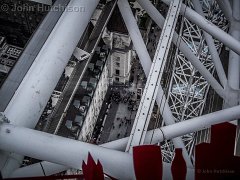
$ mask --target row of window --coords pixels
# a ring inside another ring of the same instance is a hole
[[[13,60],[6,59],[2,59],[0,62],[1,64],[6,65],[12,67],[15,63],[15,61]]]

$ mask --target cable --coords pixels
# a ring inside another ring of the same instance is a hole
[[[46,176],[46,174],[44,169],[42,165],[42,162],[40,162],[40,163],[44,176]]]

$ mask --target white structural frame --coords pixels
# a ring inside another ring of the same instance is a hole
[[[171,110],[177,121],[183,121],[195,117],[202,115],[205,104],[209,90],[210,86],[204,78],[194,67],[188,60],[182,52],[178,51],[176,55],[174,65],[173,72],[169,88],[168,97],[169,102]],[[222,81],[226,87],[227,81],[218,53],[221,53],[222,43],[216,41],[214,42],[211,36],[204,32],[197,26],[185,18],[183,18],[182,23],[182,27],[183,31],[181,36],[185,43],[190,47],[192,51],[198,58],[211,74],[214,74],[216,65],[217,65],[220,74]],[[215,4],[211,4],[206,1],[202,1],[204,7],[208,7],[204,11],[207,18],[213,22],[216,20],[221,23],[221,28],[227,30],[226,19],[223,23],[218,19],[220,11],[215,10],[219,13],[217,15],[209,13],[210,9],[217,8]],[[195,144],[195,133],[191,133],[183,137],[185,144],[190,156],[194,154],[193,152]],[[170,147],[167,149],[169,157],[167,157],[170,162],[173,157],[171,152],[171,142],[167,142],[168,145],[165,147]],[[198,9],[202,7],[198,1],[197,5]],[[213,47],[209,48],[208,44],[213,45]],[[189,2],[188,6],[191,6],[191,2]],[[203,10],[200,14],[204,15]]]
[[[51,162],[64,165],[66,169],[70,167],[75,168],[81,168],[82,161],[87,159],[88,153],[89,151],[95,160],[100,160],[105,168],[104,170],[112,175],[116,175],[117,178],[128,177],[127,179],[131,179],[133,177],[132,166],[132,159],[130,154],[122,152],[110,150],[110,148],[119,150],[120,149],[124,150],[127,145],[129,137],[104,144],[102,148],[95,145],[90,144],[53,135],[38,131],[37,131],[22,127],[18,127],[7,123],[2,122],[0,126],[0,141],[1,149],[12,152],[16,152],[28,156],[40,159],[44,159],[51,160]],[[155,143],[170,139],[207,128],[212,125],[229,121],[240,118],[240,106],[236,106],[231,108],[226,109],[216,112],[194,118],[190,120],[181,122],[171,125],[162,127],[158,129],[150,131],[147,134],[144,144]],[[56,171],[56,168],[65,169],[60,165],[53,166],[55,165],[47,164]],[[118,165],[122,167],[123,165],[123,169],[119,170]],[[31,170],[31,168],[26,167],[27,170]],[[66,153],[68,154],[68,158],[65,157]],[[192,172],[188,169],[190,174]],[[123,172],[127,174],[120,174]],[[66,146],[67,143],[70,146]],[[32,165],[33,168],[36,165]],[[27,172],[25,169],[23,172]],[[119,164],[115,163],[119,162]]]
[[[125,23],[131,38],[134,46],[138,55],[140,61],[142,65],[144,72],[148,77],[149,75],[150,70],[152,62],[152,61],[148,53],[146,46],[144,42],[136,21],[128,3],[126,0],[120,0],[122,1],[118,1],[118,6],[122,15],[123,19]],[[160,84],[159,86],[159,90],[158,92],[156,101],[162,113],[163,118],[167,125],[169,125],[175,123],[175,120],[173,116],[169,106],[166,100],[166,98],[163,90]],[[193,166],[188,154],[183,142],[180,137],[177,137],[172,140],[175,146],[175,147],[184,149],[183,150],[183,156],[186,162],[188,167],[193,167]],[[144,2],[148,2],[152,5],[149,1],[142,1]]]
[[[92,154],[95,160],[99,158],[103,165],[105,172],[118,178],[129,179],[134,178],[133,162],[131,154],[117,151],[48,134],[29,129],[33,128],[54,88],[54,84],[59,78],[63,69],[73,52],[82,33],[90,19],[91,15],[98,4],[98,0],[71,0],[70,5],[82,6],[86,2],[85,7],[89,7],[88,11],[84,12],[84,16],[79,17],[79,13],[69,12],[64,12],[42,50],[34,63],[11,101],[4,114],[10,121],[9,125],[6,120],[0,122],[0,146],[1,150],[9,152],[8,163],[12,165],[3,174],[6,178],[19,164],[15,162],[22,159],[15,159],[15,153],[32,157],[57,163],[50,166],[56,172],[58,168],[61,169],[70,167],[81,168],[81,162],[87,158],[88,152]],[[224,76],[221,77],[220,84],[203,64],[199,59],[199,56],[194,54],[184,39],[174,32],[173,37],[173,41],[188,60],[192,63],[192,67],[199,71],[212,88],[225,100],[227,105],[233,107],[216,112],[196,117],[189,120],[176,123],[161,87],[159,89],[156,100],[158,104],[163,99],[165,103],[164,111],[162,113],[166,126],[154,130],[146,133],[144,144],[161,142],[165,140],[175,139],[175,146],[181,144],[181,139],[176,139],[183,135],[195,132],[210,127],[211,125],[234,120],[240,118],[240,105],[236,106],[239,102],[239,85],[232,81],[235,74],[239,79],[239,67],[234,67],[234,65],[239,64],[240,45],[239,24],[240,19],[239,10],[240,4],[238,0],[233,0],[233,7],[226,1],[222,1],[229,6],[224,7],[219,3],[224,12],[231,21],[230,35],[201,16],[201,10],[197,10],[200,14],[183,4],[180,11],[185,17],[216,38],[230,48],[230,57],[233,61],[229,63],[229,68],[234,75],[229,75],[227,88],[226,88]],[[142,65],[147,76],[150,74],[151,60],[144,44],[139,30],[136,26],[135,20],[129,11],[124,11],[126,6],[121,9],[121,3],[126,2],[122,5],[129,5],[126,0],[119,0],[119,7],[132,39]],[[164,19],[151,3],[147,0],[138,0],[139,4],[145,9],[156,23],[163,29]],[[123,150],[126,148],[129,138],[125,138],[102,145],[109,148]],[[219,60],[215,59],[216,68],[219,74],[223,71]],[[56,68],[60,71],[52,77],[53,73],[49,67],[56,69],[55,64],[62,67]],[[45,61],[50,54],[53,61]],[[67,30],[71,31],[67,36],[63,35]],[[170,5],[171,0],[162,0]],[[71,156],[64,158],[67,151]],[[214,50],[210,50],[211,55],[214,56]],[[7,156],[2,152],[0,158]],[[191,93],[191,88],[188,88],[188,94]],[[186,161],[188,156],[183,154]],[[70,36],[73,41],[68,41]],[[209,41],[208,46],[213,43]],[[80,17],[83,21],[78,21]],[[209,68],[213,65],[209,63]],[[68,143],[69,147],[64,146]],[[46,86],[46,89],[41,89]]]
[[[163,72],[164,71],[167,58],[173,35],[176,25],[180,9],[182,2],[181,0],[173,0],[169,8],[167,17],[161,34],[156,52],[153,60],[148,78],[141,100],[136,117],[134,122],[129,141],[127,146],[126,151],[132,152],[132,147],[143,144],[148,127],[152,112],[155,102],[159,87]]]
[[[32,65],[25,76],[5,110],[4,114],[12,124],[30,128],[34,128],[42,113],[48,101],[72,54],[87,26],[94,11],[98,4],[99,0],[71,0],[46,41],[43,46]],[[20,166],[23,156],[17,156],[1,153],[1,161],[4,165],[2,169],[2,173],[4,177],[9,175],[12,171]],[[68,8],[76,7],[85,8],[85,11],[68,11]]]

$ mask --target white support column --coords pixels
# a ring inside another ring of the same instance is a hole
[[[79,11],[70,11],[66,10],[61,17],[47,40],[32,65],[7,107],[4,113],[6,117],[10,120],[12,124],[33,128],[36,124],[42,113],[63,71],[74,51],[76,46],[80,39],[97,5],[99,0],[91,0],[87,1],[83,0],[72,0],[67,7],[79,7]]]
[[[229,90],[233,89],[239,91],[230,91],[228,94],[228,98],[225,102],[224,108],[235,106],[239,104],[239,96],[240,90],[239,92],[240,84],[240,56],[233,51],[230,51],[229,54],[228,76],[228,85],[230,89]],[[232,36],[240,41],[240,16],[239,12],[240,6],[240,1],[238,0],[233,0],[233,11],[231,24],[230,29],[230,33]]]
[[[146,47],[135,19],[129,6],[129,5],[126,0],[119,0],[118,3],[119,8],[123,18],[126,25],[134,46],[135,47],[140,61],[142,65],[144,71],[147,77],[149,75],[150,69],[152,63]],[[159,89],[156,100],[162,113],[162,117],[163,117],[165,123],[168,125],[175,123],[175,121],[165,96],[163,91],[161,85],[159,85]],[[192,164],[186,149],[183,142],[180,138],[178,138],[173,141],[175,147],[184,149],[183,150],[183,155],[189,167],[192,167]]]
[[[228,47],[235,52],[240,55],[240,42],[230,35],[222,30],[212,23],[206,19],[204,18],[193,10],[185,5],[184,3],[181,8],[180,14],[184,15],[185,17],[194,23],[217,39],[223,43]],[[163,2],[169,5],[171,1],[172,0],[163,0]]]
[[[35,60],[7,107],[4,113],[11,123],[15,125],[33,128],[37,123],[61,75],[81,37],[99,1],[100,0],[71,0],[67,8],[58,21],[56,25],[43,46]],[[11,158],[12,155],[9,155],[9,158],[0,162],[3,166],[1,170],[4,177],[7,177],[11,172],[22,159]],[[69,11],[68,8],[74,8],[74,11]],[[15,163],[9,163],[15,160]],[[6,157],[6,155],[0,154],[0,156],[2,155]]]
[[[223,66],[216,47],[213,39],[212,36],[207,33],[208,32],[203,31],[203,33],[205,37],[205,39],[209,48],[209,50],[211,54],[212,60],[216,69],[217,74],[221,83],[223,87],[226,87],[227,83],[227,79],[226,74],[223,68]],[[202,16],[204,17],[204,13],[202,9],[201,4],[199,0],[192,0],[194,7],[196,11],[197,12]]]
[[[153,61],[145,88],[143,94],[132,129],[126,151],[132,152],[132,147],[143,144],[148,127],[152,113],[160,83],[165,66],[174,31],[175,31],[176,24],[182,2],[181,0],[174,0],[171,4],[169,8],[167,17],[161,34],[156,52]]]
[[[186,43],[181,39],[183,38],[179,38],[179,36],[176,32],[174,33],[173,42],[174,44],[179,47],[180,50],[187,58],[192,64],[202,75],[206,80],[219,95],[224,99],[225,99],[226,93],[223,88],[212,75],[204,66],[199,60],[193,53],[189,48]],[[163,28],[163,25],[165,20],[164,18],[159,12],[152,4],[149,0],[137,0],[141,6],[142,7],[144,8],[155,23],[161,28]]]

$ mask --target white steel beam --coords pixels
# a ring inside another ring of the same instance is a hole
[[[226,74],[223,68],[223,66],[220,59],[219,54],[216,47],[213,39],[212,36],[207,33],[208,32],[203,31],[204,36],[208,46],[209,50],[211,54],[212,60],[216,69],[217,74],[221,83],[223,87],[226,87],[227,83],[227,79]],[[201,4],[199,0],[192,0],[194,7],[197,13],[204,17],[204,13],[202,9]]]
[[[165,66],[174,31],[175,31],[176,24],[182,2],[181,0],[173,0],[169,8],[167,17],[162,31],[155,55],[153,60],[148,78],[143,94],[132,129],[126,151],[132,152],[132,147],[143,144],[149,123],[156,98],[160,83]]]
[[[181,7],[180,14],[184,15],[185,17],[203,29],[203,30],[207,32],[220,41],[228,47],[235,52],[240,55],[240,42],[230,35],[222,30],[212,23],[200,15],[190,8],[183,4]],[[163,2],[169,5],[171,1],[172,0],[163,0]]]
[[[87,1],[83,0],[71,0],[68,6],[71,7],[84,7],[85,11],[70,11],[66,10],[61,17],[47,40],[32,65],[4,112],[5,116],[10,120],[12,124],[32,128],[35,126],[41,115],[57,83],[75,49],[99,1],[100,0],[91,0]]]
[[[144,144],[156,144],[163,141],[167,139],[171,139],[182,135],[201,130],[208,128],[213,125],[234,120],[240,118],[240,106],[236,106],[234,107],[215,112],[201,116],[193,118],[187,121],[183,121],[175,124],[163,127],[153,130],[147,132]],[[129,137],[120,139],[100,145],[101,146],[108,149],[112,149],[124,151],[128,143]],[[65,167],[52,163],[43,161],[43,166],[44,164],[46,168],[50,167],[49,171],[53,173],[58,172],[69,169],[69,165]],[[31,170],[31,167],[36,170],[36,173],[41,173],[42,170],[37,167],[40,167],[39,163],[25,168],[27,169],[22,171],[28,173],[28,170]],[[1,143],[2,140],[6,141],[7,140],[2,138],[5,137],[6,129],[10,128],[4,128],[0,126],[0,142],[1,148],[3,147]],[[21,172],[21,168],[13,174],[13,177],[18,177]],[[14,137],[9,138],[9,142],[16,145],[14,142]],[[5,124],[5,127],[14,127],[11,125]],[[78,154],[82,151],[79,149]],[[25,143],[28,142],[24,138]],[[19,146],[23,148],[22,144]],[[30,135],[26,138],[29,139]],[[48,135],[51,137],[54,135]],[[66,162],[68,158],[65,158]],[[30,130],[24,128],[28,131]],[[33,176],[33,174],[29,176]],[[63,164],[67,165],[66,163]],[[15,128],[12,129],[15,130]],[[72,140],[69,141],[72,142]],[[41,133],[43,132],[38,132]],[[59,163],[60,164],[63,162]]]
[[[134,179],[134,172],[132,156],[130,154],[105,148],[75,140],[70,139],[26,128],[22,127],[18,127],[13,125],[7,124],[2,124],[0,127],[1,131],[0,134],[0,148],[5,151],[17,153],[23,155],[34,158],[39,159],[45,160],[77,169],[81,169],[82,165],[82,162],[87,160],[89,152],[95,160],[99,160],[103,166],[105,173],[118,179]],[[14,139],[11,144],[9,143],[9,139]]]
[[[202,75],[209,83],[216,92],[224,99],[225,99],[226,95],[226,93],[223,88],[212,75],[204,66],[199,60],[193,53],[179,35],[175,32],[173,38],[173,42],[185,56],[192,64]],[[142,7],[143,7],[155,23],[161,28],[163,28],[164,23],[165,19],[164,18],[160,13],[152,4],[149,0],[137,0],[141,6]]]
[[[69,167],[77,169],[81,169],[82,165],[82,162],[87,160],[89,152],[91,154],[95,161],[99,160],[102,164],[104,173],[118,179],[135,179],[135,176],[133,164],[133,158],[131,154],[105,148],[95,145],[86,143],[79,141],[66,138],[30,129],[27,128],[14,126],[10,124],[4,124],[0,125],[0,146],[2,150],[13,152],[31,157],[38,159],[49,160],[52,162],[64,165],[67,167]],[[163,179],[168,179],[168,177],[171,177],[171,165],[164,162],[163,167]],[[188,168],[187,178],[192,179],[194,176],[194,170]],[[56,166],[53,168],[58,168],[62,169],[64,167],[60,165]],[[47,164],[44,161],[43,164]],[[48,166],[52,166],[49,163]]]
[[[155,144],[161,142],[165,140],[169,140],[176,137],[183,136],[183,135],[198,131],[211,127],[211,125],[219,124],[220,123],[229,122],[240,118],[240,105],[229,108],[204,115],[190,119],[186,121],[179,122],[171,125],[166,126],[153,130],[151,130],[147,132],[144,144]],[[118,140],[106,143],[101,146],[114,149],[119,149],[124,150],[127,144],[129,137],[127,137]]]
[[[42,113],[64,69],[73,53],[73,52],[85,29],[99,1],[100,0],[71,0],[67,7],[71,8],[75,7],[75,11],[65,10],[43,46],[32,65],[4,112],[5,116],[10,120],[12,124],[25,127],[34,128]],[[6,177],[18,166],[21,161],[21,157],[17,158],[11,158],[12,155],[7,155],[10,157],[5,160],[2,160],[0,164],[4,164],[1,170],[4,177]],[[1,152],[0,156],[8,156]]]
[[[230,51],[229,54],[228,76],[228,84],[230,89],[238,90],[236,91],[230,91],[228,94],[228,98],[226,102],[224,107],[230,107],[235,106],[239,104],[239,96],[240,90],[239,92],[240,84],[240,56],[233,51]],[[239,11],[240,7],[240,1],[238,0],[233,0],[233,9],[232,20],[230,23],[230,33],[232,36],[240,41],[240,15]]]
[[[136,50],[140,61],[144,71],[147,77],[149,75],[150,69],[152,62],[147,50],[146,46],[144,42],[137,24],[130,7],[127,1],[125,0],[119,0],[118,2],[118,6],[122,15],[123,19],[125,23],[131,38],[133,42],[133,44]],[[168,125],[175,123],[175,120],[172,114],[162,88],[160,84],[159,86],[159,90],[157,96],[157,100],[156,100],[162,113],[162,117],[163,117],[165,123]],[[177,148],[182,148],[183,150],[183,155],[189,167],[192,167],[192,164],[185,147],[183,142],[180,138],[176,138],[173,142],[174,142],[174,146]]]

